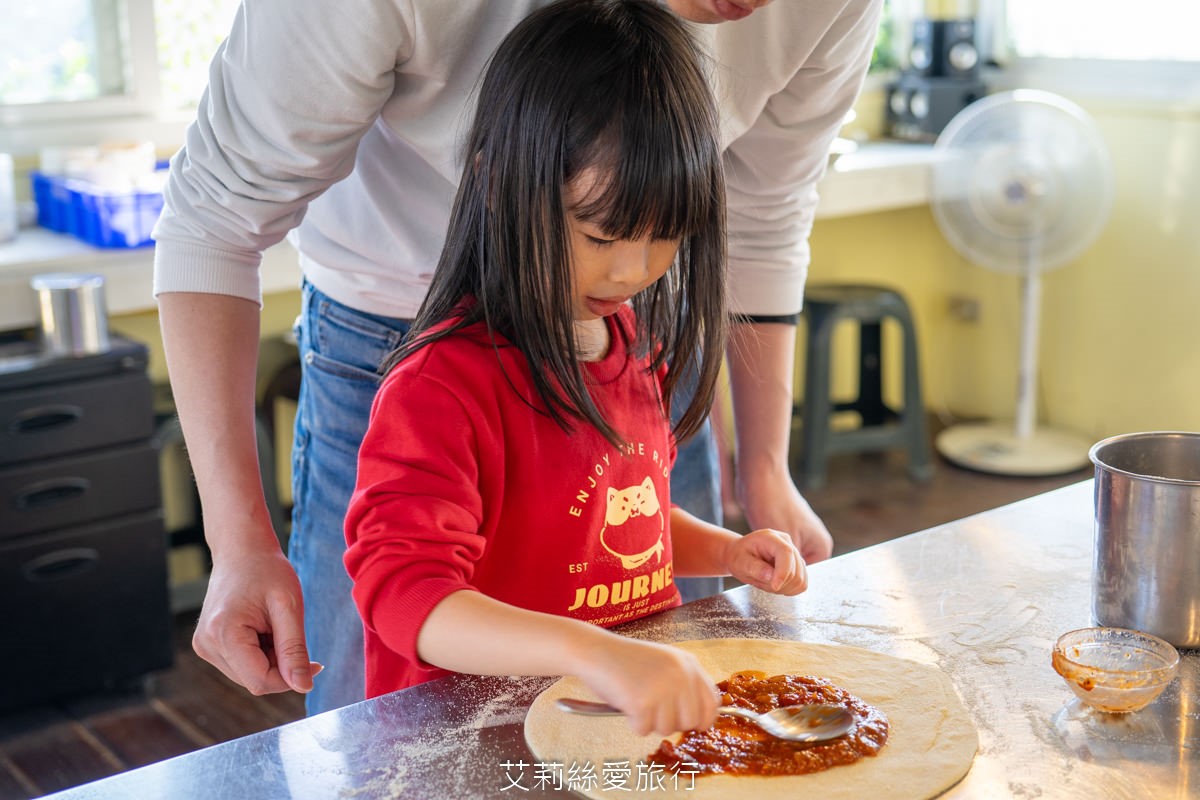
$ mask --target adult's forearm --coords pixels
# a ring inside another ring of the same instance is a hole
[[[230,547],[279,547],[272,533],[260,475],[255,432],[255,392],[259,331],[259,307],[253,302],[225,295],[180,292],[159,295],[159,308],[164,346],[173,395],[202,505],[206,537],[216,559]]]
[[[790,535],[806,561],[811,563],[830,557],[833,544],[828,530],[797,489],[789,470],[789,451],[792,420],[795,326],[776,323],[736,324],[728,350],[737,444],[735,491],[751,528],[772,528]]]
[[[741,477],[747,477],[757,471],[787,470],[792,420],[796,327],[789,323],[733,323],[727,351],[727,359],[734,416],[738,472]]]

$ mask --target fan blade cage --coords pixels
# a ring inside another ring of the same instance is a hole
[[[1093,121],[1081,108],[1050,92],[1019,90],[991,95],[972,104],[955,116],[937,139],[931,181],[934,215],[941,232],[956,250],[977,264],[1000,271],[1017,273],[1055,268],[1079,256],[1100,234],[1111,210],[1112,176],[1109,154]]]

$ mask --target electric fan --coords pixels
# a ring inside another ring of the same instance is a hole
[[[931,189],[934,216],[943,235],[960,254],[980,266],[1021,276],[1021,316],[1015,421],[1008,423],[956,424],[941,432],[935,442],[938,451],[953,463],[980,471],[1010,475],[1048,475],[1065,473],[1087,465],[1090,442],[1067,432],[1036,425],[1037,364],[1042,272],[1068,262],[1083,252],[1098,236],[1107,219],[1112,201],[1112,177],[1109,156],[1094,123],[1081,108],[1057,95],[1043,91],[1021,89],[989,95],[957,113],[936,140]]]

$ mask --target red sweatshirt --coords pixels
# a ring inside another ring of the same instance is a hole
[[[635,317],[627,307],[608,320],[612,344],[604,360],[584,365],[593,401],[626,441],[618,449],[588,423],[576,421],[570,434],[532,407],[541,409],[524,356],[512,345],[495,349],[480,325],[425,347],[391,371],[381,385],[359,455],[357,484],[346,518],[346,565],[354,584],[353,595],[365,624],[366,692],[369,698],[447,674],[418,660],[416,637],[432,608],[453,591],[471,589],[516,606],[610,626],[680,604],[674,583],[669,525],[669,474],[675,448],[661,400],[661,374],[649,373],[648,360],[629,354]]]

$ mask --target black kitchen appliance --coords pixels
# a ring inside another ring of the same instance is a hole
[[[927,77],[949,77],[967,79],[976,77],[979,70],[979,54],[975,40],[975,23],[973,19],[934,19],[922,18],[914,21],[912,31],[912,44],[909,51],[909,70],[911,74]]]
[[[897,139],[932,142],[956,113],[987,94],[987,88],[979,76],[979,55],[975,42],[975,22],[970,19],[922,19],[914,20],[908,64],[898,79],[887,87],[885,115],[888,134]]]
[[[888,103],[887,116],[889,133],[892,137],[912,141],[933,141],[955,115],[964,108],[987,94],[987,87],[978,79],[963,79],[952,77],[928,77],[906,74],[888,87]]]

